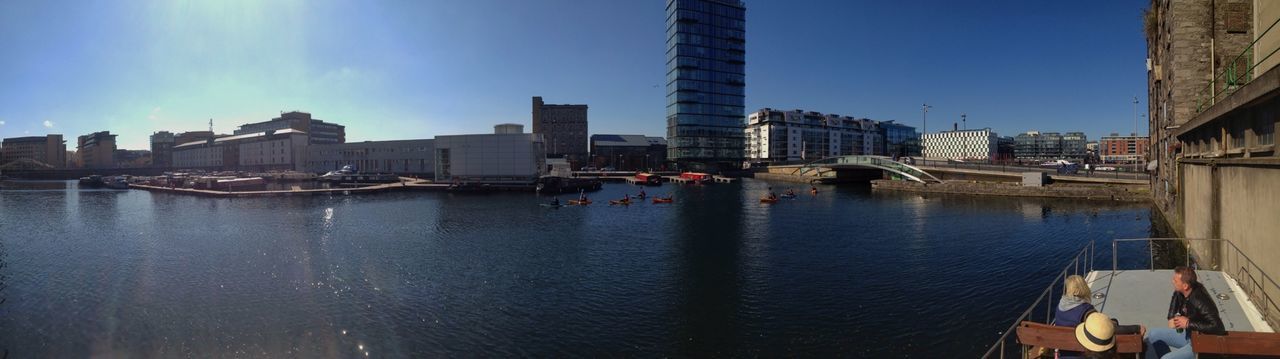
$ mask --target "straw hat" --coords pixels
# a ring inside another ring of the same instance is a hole
[[[1076,338],[1079,343],[1087,349],[1094,352],[1101,352],[1109,350],[1114,347],[1115,325],[1107,315],[1099,312],[1091,312],[1086,318],[1084,322],[1078,325],[1075,330]]]

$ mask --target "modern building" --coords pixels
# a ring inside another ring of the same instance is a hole
[[[85,168],[111,168],[115,167],[116,136],[107,131],[101,131],[78,137],[77,148],[76,154]]]
[[[256,133],[261,133],[274,130],[291,129],[308,134],[310,144],[322,144],[345,143],[345,126],[314,119],[310,113],[298,111],[284,112],[278,117],[268,121],[241,125],[233,134],[238,135]]]
[[[914,157],[923,155],[920,141],[921,135],[915,131],[915,127],[896,123],[892,120],[886,121],[879,122],[879,126],[884,136],[885,149],[882,153],[888,156],[899,156]]]
[[[590,137],[591,158],[590,165],[598,168],[611,167],[623,171],[661,169],[666,163],[667,142],[664,138],[640,135],[596,134]]]
[[[996,159],[998,155],[998,148],[999,136],[989,128],[970,130],[955,130],[924,134],[922,140],[924,157],[929,158],[975,160],[989,160]]]
[[[745,158],[743,125],[745,84],[745,6],[739,0],[668,0],[666,4],[667,124],[668,160],[677,164],[681,169],[712,170],[723,168],[739,168]]]
[[[33,167],[56,168],[63,168],[67,166],[66,149],[65,142],[61,134],[52,134],[44,136],[37,136],[6,138],[0,143],[0,166],[21,160],[30,160]]]
[[[889,148],[886,144],[886,132],[882,127],[882,123],[867,119],[801,110],[785,111],[766,108],[748,115],[744,134],[746,139],[745,150],[747,161],[754,163],[766,162],[775,163],[814,160],[833,156],[856,155],[885,155]],[[914,133],[914,128],[893,123],[895,139],[899,141],[893,148],[908,151],[913,142],[907,137]]]
[[[1100,159],[1105,163],[1146,163],[1146,152],[1149,147],[1149,137],[1132,134],[1129,136],[1121,136],[1115,132],[1110,135],[1102,137],[1099,142],[1100,152]]]
[[[1014,154],[1016,159],[1033,161],[1042,160],[1080,160],[1085,158],[1087,138],[1082,132],[1069,132],[1065,133],[1029,131],[1018,135],[1014,138]]]
[[[1003,136],[997,138],[997,159],[1003,161],[1007,161],[1015,159],[1015,139],[1011,136]]]
[[[309,155],[305,171],[316,173],[323,173],[340,169],[344,166],[351,165],[363,172],[393,173],[397,174],[431,178],[434,173],[434,139],[416,139],[408,140],[350,142],[339,144],[313,144],[308,147]]]
[[[153,133],[150,137],[151,159],[151,163],[153,167],[162,168],[168,168],[172,166],[172,150],[176,140],[175,134],[167,131],[161,131]]]
[[[186,169],[264,171],[281,170],[303,171],[307,163],[309,137],[306,133],[292,129],[282,129],[263,132],[242,134],[181,144],[174,147],[173,152],[174,168]]]
[[[546,153],[544,140],[540,134],[524,133],[522,129],[514,131],[520,125],[495,125],[495,134],[448,135],[436,136],[434,141],[435,161],[434,179],[438,182],[455,183],[531,183],[546,172]]]
[[[576,168],[581,167],[586,161],[588,153],[588,106],[584,104],[545,104],[541,97],[535,96],[532,100],[532,133],[541,134],[546,142],[548,157],[568,159],[571,167]]]

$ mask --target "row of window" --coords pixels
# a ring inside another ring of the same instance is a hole
[[[677,45],[692,45],[718,49],[730,50],[742,52],[746,51],[745,41],[737,39],[728,39],[685,33],[677,33],[667,39],[666,44],[668,49]]]
[[[736,18],[745,18],[745,9],[741,7],[737,7],[715,2],[707,1],[680,1],[668,0],[666,11],[679,10],[690,10],[715,15]]]
[[[745,53],[741,51],[714,48],[702,46],[683,44],[678,44],[669,48],[668,53],[668,61],[683,56],[690,56],[702,58],[713,59],[736,63],[741,63],[745,62]]]
[[[677,103],[698,103],[744,107],[744,99],[742,96],[730,95],[724,95],[691,91],[678,91],[672,96],[668,96],[667,106]]]
[[[740,85],[745,84],[745,76],[742,74],[737,74],[697,69],[683,68],[668,72],[667,77],[668,82],[679,80],[688,80],[707,81],[719,83],[724,83],[732,85]]]
[[[678,103],[667,107],[667,115],[670,116],[680,114],[693,114],[723,116],[732,116],[734,117],[741,116],[744,110],[743,106],[732,106],[708,104],[690,103]],[[741,125],[741,121],[739,118],[736,122]]]
[[[674,56],[668,59],[667,66],[668,72],[677,68],[695,68],[723,72],[741,74],[745,73],[745,65],[742,63],[732,63],[726,61],[686,56],[681,57]]]
[[[694,91],[739,96],[744,96],[745,90],[745,86],[740,84],[731,84],[703,81],[682,79],[677,81],[668,82],[667,87],[668,94],[678,91]]]

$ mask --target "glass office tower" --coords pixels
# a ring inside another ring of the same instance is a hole
[[[711,170],[740,168],[744,157],[744,124],[745,8],[740,0],[667,0],[667,115],[668,159],[684,170]]]

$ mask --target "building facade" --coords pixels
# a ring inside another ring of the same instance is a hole
[[[775,163],[815,160],[833,156],[858,155],[886,155],[893,151],[913,152],[914,142],[910,137],[915,133],[914,128],[898,124],[882,122],[839,115],[800,110],[784,111],[766,108],[748,115],[746,128],[744,132],[747,161],[754,163],[768,162]],[[894,143],[887,141],[889,133],[893,133]],[[884,127],[891,124],[892,132]]]
[[[1018,135],[1014,138],[1014,157],[1019,160],[1081,160],[1085,158],[1087,152],[1086,150],[1087,136],[1080,132],[1069,132],[1065,133],[1029,131]]]
[[[154,132],[150,137],[151,157],[151,162],[153,167],[168,168],[172,166],[172,151],[175,144],[176,138],[175,134],[167,131]]]
[[[532,183],[546,171],[546,155],[545,144],[540,134],[526,133],[515,133],[501,126],[495,126],[495,134],[449,135],[435,137],[435,169],[433,175],[436,182],[479,183]]]
[[[52,134],[44,136],[37,136],[6,138],[0,143],[0,166],[24,159],[34,161],[31,166],[36,167],[57,168],[65,168],[67,163],[65,142],[61,134]]]
[[[924,134],[922,139],[923,147],[923,156],[927,158],[959,159],[970,160],[989,160],[996,159],[998,155],[998,148],[999,136],[989,128],[971,130],[955,130]]]
[[[204,141],[220,137],[211,131],[189,131],[174,135],[174,146],[194,142]]]
[[[434,174],[434,139],[416,139],[412,140],[350,142],[341,144],[313,144],[308,147],[309,154],[306,168],[307,172],[320,173],[337,170],[347,165],[355,166],[359,171],[366,172],[391,173],[431,178]]]
[[[78,137],[77,148],[76,154],[80,158],[80,162],[86,168],[112,168],[116,166],[115,162],[116,136],[107,131],[101,131]]]
[[[173,150],[173,168],[188,169],[261,171],[278,171],[282,170],[303,171],[307,161],[309,138],[306,133],[292,129],[283,129],[256,133],[251,133],[229,136],[177,145]]]
[[[667,142],[664,138],[640,135],[594,134],[590,138],[591,158],[590,165],[598,168],[611,167],[621,171],[660,169],[666,164]]]
[[[743,125],[745,84],[745,6],[739,0],[668,0],[666,4],[667,118],[668,159],[683,169],[710,170],[721,168],[738,168],[745,157]]]
[[[886,147],[883,153],[888,156],[897,156],[914,157],[922,155],[922,149],[920,141],[921,135],[915,131],[914,127],[896,123],[892,120],[879,122],[879,126],[884,135],[884,142]]]
[[[535,96],[532,100],[532,133],[541,134],[546,142],[548,157],[561,158],[566,158],[572,168],[581,167],[586,161],[588,153],[588,106],[584,104],[545,104],[541,97]]]
[[[308,134],[310,143],[317,144],[345,143],[345,126],[314,119],[310,113],[298,111],[283,112],[280,116],[269,121],[241,125],[234,133],[236,135],[265,132],[275,130],[291,129]]]
[[[1100,158],[1104,163],[1146,163],[1146,151],[1149,147],[1149,138],[1146,136],[1138,136],[1134,133],[1129,136],[1121,136],[1116,133],[1112,133],[1111,135],[1102,137],[1098,143]]]

